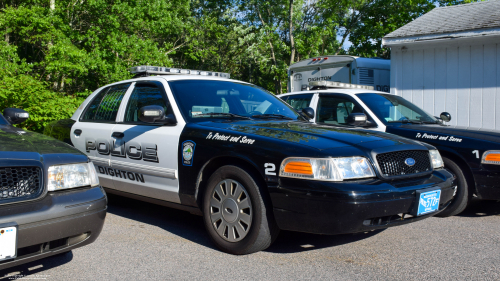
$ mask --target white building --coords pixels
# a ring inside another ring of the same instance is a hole
[[[500,129],[500,0],[436,8],[410,23],[383,37],[383,45],[391,48],[391,93],[402,96],[437,116],[445,110],[453,116],[450,125],[455,125],[488,129]]]

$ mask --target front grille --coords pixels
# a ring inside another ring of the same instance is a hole
[[[429,155],[429,151],[413,150],[408,151],[400,151],[378,154],[376,158],[381,171],[382,175],[386,177],[412,175],[426,172],[431,171],[431,164]],[[415,160],[415,164],[412,166],[406,165],[405,160],[409,158],[413,158]]]
[[[20,199],[18,200],[26,199],[38,195],[42,187],[41,182],[41,170],[37,167],[0,167],[0,203],[13,199]]]

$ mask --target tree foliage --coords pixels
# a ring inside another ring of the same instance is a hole
[[[252,82],[276,93],[286,92],[287,69],[291,63],[311,57],[330,54],[348,54],[372,57],[389,57],[389,51],[381,46],[382,37],[435,7],[435,3],[442,5],[462,3],[464,1],[448,0],[435,1],[423,0],[260,0],[237,1],[233,0],[112,0],[5,0],[0,2],[0,108],[17,107],[30,111],[31,119],[22,126],[39,132],[50,121],[69,117],[85,97],[102,85],[133,77],[126,69],[138,65],[156,65],[229,72],[233,78]],[[349,40],[353,44],[347,50],[344,46]]]

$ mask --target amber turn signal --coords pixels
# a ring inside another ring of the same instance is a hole
[[[484,160],[487,161],[491,161],[500,162],[500,153],[491,153],[487,155]]]
[[[309,175],[313,175],[313,172],[311,164],[307,162],[303,162],[296,161],[292,162],[288,162],[284,168],[284,172],[288,173],[299,174]]]

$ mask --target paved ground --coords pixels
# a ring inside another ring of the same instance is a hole
[[[462,215],[444,219],[433,218],[407,225],[365,234],[326,236],[288,232],[282,232],[276,242],[268,250],[247,256],[233,256],[220,252],[214,248],[207,236],[200,217],[184,212],[112,195],[109,205],[109,211],[103,231],[95,243],[58,257],[53,257],[14,268],[0,274],[0,280],[12,279],[4,274],[21,274],[30,279],[65,280],[163,280],[167,279],[222,280],[290,280],[294,279],[369,280],[500,280],[500,202],[490,201],[474,201]]]

